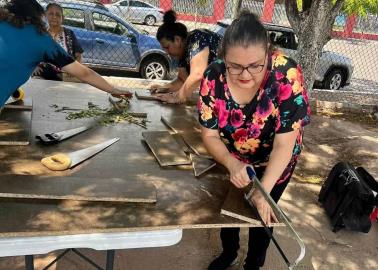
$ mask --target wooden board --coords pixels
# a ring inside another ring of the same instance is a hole
[[[182,149],[183,148],[179,145],[168,131],[150,131],[148,132],[143,132],[142,135],[148,145],[155,156],[160,165],[160,166],[164,166],[183,165],[191,164],[190,160]]]
[[[257,224],[262,224],[259,220],[257,211],[253,206],[252,208],[244,198],[244,190],[236,188],[234,185],[230,185],[230,188],[221,210],[221,214],[245,221],[250,223]],[[272,226],[282,226],[282,223],[273,223]]]
[[[0,183],[0,197],[9,198],[41,199],[64,200],[93,201],[124,202],[147,203],[156,203],[156,189],[153,184],[145,181],[128,181],[123,179],[117,178],[100,179],[94,178],[62,177],[41,178],[36,176],[13,175],[3,176]]]
[[[28,145],[30,141],[30,137],[32,116],[32,111],[28,110],[23,110],[8,108],[4,107],[0,115],[0,145]]]
[[[167,117],[161,116],[161,120],[166,126],[182,136],[187,145],[192,149],[194,153],[200,156],[207,158],[213,158],[207,151],[203,143],[201,135],[201,127],[196,118],[192,116],[191,117],[179,116],[175,116]]]
[[[28,98],[24,100],[19,100],[7,103],[4,106],[4,108],[12,109],[27,110],[32,110],[32,99],[30,98]]]
[[[184,140],[188,145],[195,153],[196,154],[205,158],[212,158],[212,157],[207,151],[207,150],[204,145],[202,139],[201,134],[196,132],[183,132],[185,133],[180,133]]]
[[[231,183],[229,191],[223,205],[221,209],[221,214],[225,215],[245,221],[251,223],[260,223],[256,210],[256,209],[252,208],[244,198],[244,193],[243,189],[239,189],[234,186]]]
[[[174,133],[170,135],[175,139],[175,140],[181,147],[184,152],[188,154],[189,153],[194,153],[188,146],[180,134],[176,133]]]
[[[136,91],[135,94],[136,98],[140,100],[149,100],[160,101],[160,99],[159,99],[155,96],[151,95],[150,91],[146,90],[142,90],[140,91]]]
[[[193,131],[200,133],[201,131],[201,127],[196,118],[192,115],[190,116],[172,116],[168,117],[164,116],[161,117],[161,121],[169,128],[173,130],[173,131],[177,133],[181,133]]]
[[[194,154],[191,154],[190,157],[191,158],[194,172],[194,175],[197,177],[201,176],[203,174],[208,171],[215,166],[216,166],[216,162],[212,159],[205,158]]]

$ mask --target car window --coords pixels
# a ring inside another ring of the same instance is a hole
[[[64,25],[69,26],[81,28],[85,28],[85,16],[83,11],[81,10],[69,8],[63,8],[64,21],[63,22]]]
[[[133,7],[137,7],[150,8],[150,6],[145,3],[139,1],[135,1],[131,0],[130,2],[130,6]]]
[[[105,32],[117,35],[127,35],[129,32],[127,28],[125,26],[118,22],[114,19],[106,15],[94,12],[92,16],[93,16],[93,21],[95,29],[95,31]]]
[[[119,5],[122,6],[126,6],[127,8],[128,4],[127,1],[122,1],[122,3],[121,1]]]
[[[290,33],[283,31],[273,30],[269,30],[269,38],[272,45],[273,43],[273,45],[281,48],[292,49],[290,45],[291,44],[290,37]]]

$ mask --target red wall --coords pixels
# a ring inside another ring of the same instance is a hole
[[[198,22],[209,23],[215,23],[219,20],[223,19],[224,17],[225,5],[225,0],[216,0],[218,1],[214,1],[214,14],[211,16],[197,16],[197,20]],[[173,0],[160,0],[160,8],[161,8],[166,11],[172,8],[172,4]],[[186,20],[193,21],[196,19],[194,15],[188,14],[178,13],[178,19],[182,20]]]
[[[214,0],[214,14],[211,16],[197,16],[196,19],[194,15],[179,13],[177,18],[181,20],[195,21],[195,19],[199,22],[208,23],[215,23],[219,20],[224,19],[225,5],[225,0]],[[357,33],[353,32],[357,19],[355,15],[352,15],[347,18],[347,21],[343,31],[333,31],[332,34],[333,37],[346,38],[365,39],[374,40],[378,40],[378,34],[369,34]],[[272,22],[272,19],[274,10],[275,0],[264,0],[264,6],[263,13],[260,19],[264,22]],[[173,4],[173,0],[160,0],[160,7],[166,11],[172,8]],[[102,2],[111,0],[101,0],[104,1]]]

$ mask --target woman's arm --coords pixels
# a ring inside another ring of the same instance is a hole
[[[264,174],[261,180],[261,184],[265,191],[269,194],[289,163],[291,159],[293,152],[294,147],[299,130],[289,132],[275,135],[272,152],[271,152],[268,164]],[[278,221],[274,214],[273,210],[271,208],[264,198],[260,191],[255,190],[252,195],[251,199],[253,203],[256,207],[261,217],[265,224],[270,225],[272,219],[276,222]]]
[[[272,190],[275,184],[280,177],[292,158],[293,151],[297,136],[298,136],[299,130],[289,132],[275,135],[272,152],[271,152],[268,164],[262,179],[262,184],[265,189],[268,193]]]
[[[246,170],[246,164],[238,160],[230,154],[228,150],[225,145],[220,138],[218,130],[209,129],[204,127],[201,128],[202,139],[206,148],[210,154],[217,161],[221,164],[226,167],[230,174],[230,181],[238,188],[242,188],[246,186],[250,183]]]
[[[191,96],[194,91],[198,88],[203,77],[203,75],[208,65],[209,51],[209,47],[207,47],[204,49],[192,58],[190,62],[190,73],[188,77],[185,81],[181,88],[179,90],[179,98],[180,102],[185,102],[187,98]]]
[[[82,54],[80,53],[75,53],[75,60],[80,63],[82,63]]]
[[[185,69],[183,68],[178,68],[178,74],[177,78],[170,82],[165,84],[153,84],[149,86],[149,88],[151,91],[151,93],[167,92],[175,92],[179,90],[181,88],[185,81],[188,76],[188,75]]]
[[[129,93],[125,93],[125,91],[120,91],[116,89],[98,74],[94,71],[76,61],[63,67],[62,70],[67,73],[71,75],[76,77],[82,81],[91,85],[106,92],[110,93],[114,95],[124,95],[128,96],[132,95]]]
[[[207,47],[193,57],[190,62],[190,73],[182,85],[175,94],[171,95],[167,94],[163,94],[158,96],[162,101],[170,103],[181,103],[185,102],[188,97],[199,87],[203,74],[206,69],[208,65],[209,48]]]

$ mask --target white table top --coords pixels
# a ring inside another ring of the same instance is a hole
[[[125,249],[136,248],[159,247],[175,245],[182,239],[182,229],[175,229],[173,230],[145,231],[141,232],[102,233],[52,236],[32,237],[16,237],[0,238],[0,257],[13,256],[30,255],[45,254],[57,250],[69,248],[89,248],[97,250],[102,250]]]

